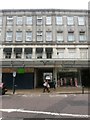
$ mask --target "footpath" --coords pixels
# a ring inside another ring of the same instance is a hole
[[[57,87],[56,89],[50,88],[50,93],[47,94],[90,94],[90,88],[76,87]],[[36,94],[44,94],[48,92],[47,91],[44,93],[43,92],[43,88],[37,88],[33,89],[16,89],[15,91],[15,95],[23,95]],[[6,94],[6,95],[10,95],[11,94],[12,95],[13,94],[13,90],[8,90]]]

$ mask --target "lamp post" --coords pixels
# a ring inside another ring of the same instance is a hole
[[[15,94],[15,82],[16,72],[13,72],[13,94]]]

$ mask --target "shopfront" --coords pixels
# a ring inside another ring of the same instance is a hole
[[[64,87],[68,86],[67,87],[69,86],[74,87],[72,86],[79,87],[77,86],[81,85],[80,74],[78,70],[76,69],[66,68],[68,69],[59,69],[57,75],[57,86],[60,87],[58,86],[62,87],[66,86]]]

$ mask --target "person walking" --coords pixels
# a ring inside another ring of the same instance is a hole
[[[50,92],[50,86],[47,80],[44,80],[43,86],[44,88],[43,87],[43,91],[44,93],[47,89],[47,92]]]
[[[54,77],[53,84],[53,88],[56,89],[56,82]]]

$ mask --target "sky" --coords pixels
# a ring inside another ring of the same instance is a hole
[[[89,0],[0,0],[0,9],[88,9],[88,4]]]

